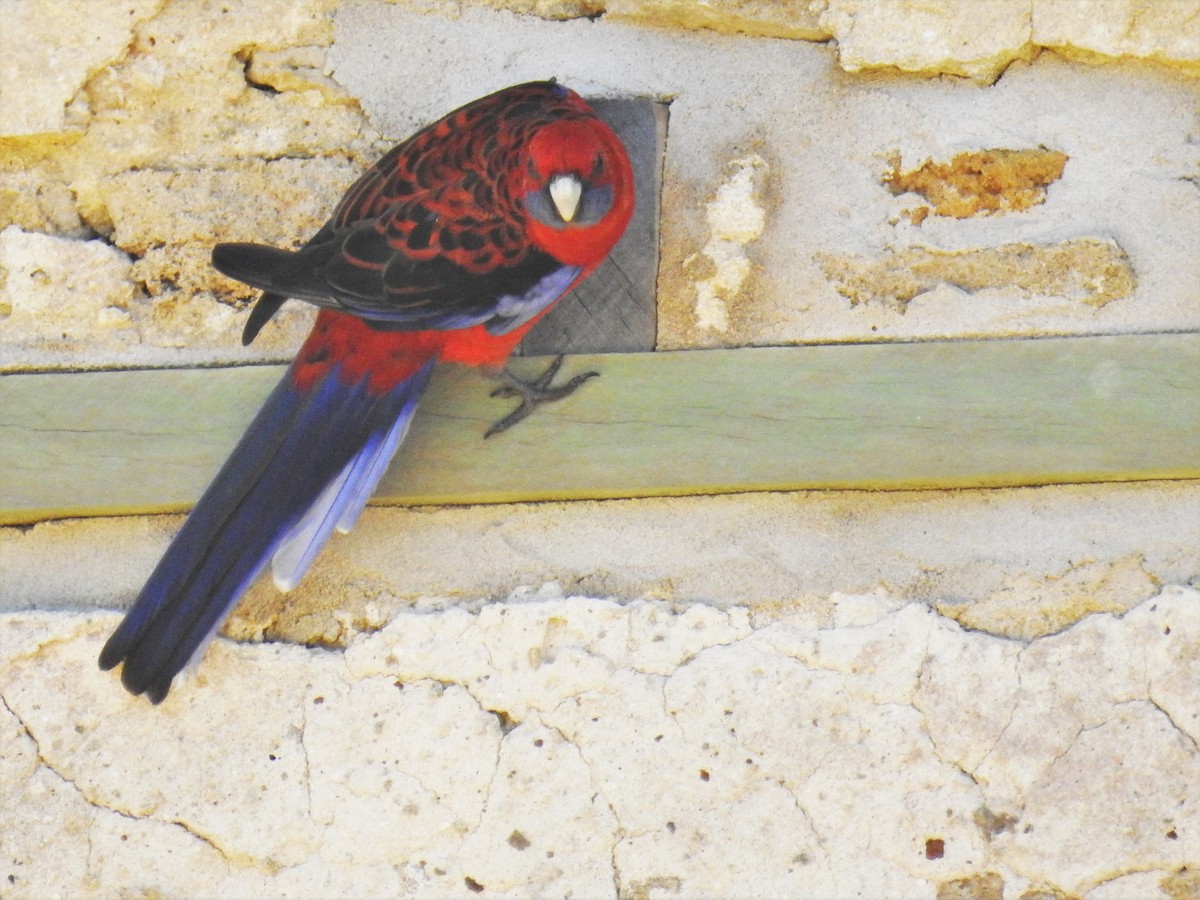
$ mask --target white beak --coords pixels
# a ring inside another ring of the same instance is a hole
[[[549,193],[559,215],[564,222],[570,223],[577,214],[582,191],[582,185],[579,179],[573,175],[558,175],[552,179],[549,185]]]

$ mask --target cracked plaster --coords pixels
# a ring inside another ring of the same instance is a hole
[[[17,612],[4,617],[0,655],[0,756],[9,790],[0,802],[0,855],[7,896],[95,895],[118,883],[140,892],[441,894],[635,896],[714,894],[817,896],[931,896],[953,881],[996,875],[1013,895],[1036,888],[1101,899],[1132,883],[1159,891],[1200,856],[1200,711],[1193,688],[1200,671],[1200,591],[1169,586],[1121,616],[1094,614],[1052,636],[1022,641],[967,631],[924,605],[879,592],[834,595],[831,623],[807,627],[747,610],[567,597],[550,587],[481,608],[402,612],[379,631],[358,635],[345,651],[215,641],[202,667],[158,707],[127,699],[95,665],[96,651],[116,618],[110,614]],[[942,855],[926,853],[928,841],[942,841]]]

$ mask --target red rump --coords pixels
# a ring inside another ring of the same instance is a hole
[[[342,383],[355,384],[369,376],[368,390],[375,395],[385,393],[410,377],[432,358],[471,366],[499,368],[536,320],[521,328],[500,336],[489,334],[482,325],[450,331],[427,330],[411,332],[384,331],[373,328],[356,316],[332,310],[321,310],[313,329],[293,363],[290,372],[293,383],[302,391],[309,391],[318,380],[337,365]]]

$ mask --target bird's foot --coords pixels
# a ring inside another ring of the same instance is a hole
[[[526,417],[540,405],[567,397],[588,379],[600,375],[595,371],[589,371],[573,377],[564,384],[552,387],[551,382],[561,367],[565,356],[559,354],[543,373],[531,380],[520,379],[507,369],[502,370],[497,377],[503,384],[489,395],[500,398],[521,397],[521,402],[511,413],[491,425],[483,437],[489,438],[506,430]]]

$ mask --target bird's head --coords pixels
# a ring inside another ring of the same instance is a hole
[[[622,235],[632,215],[634,203],[633,174],[625,148],[610,127],[596,117],[558,119],[538,129],[528,143],[519,192],[525,209],[528,232],[533,243],[563,263],[590,268],[599,263]]]

